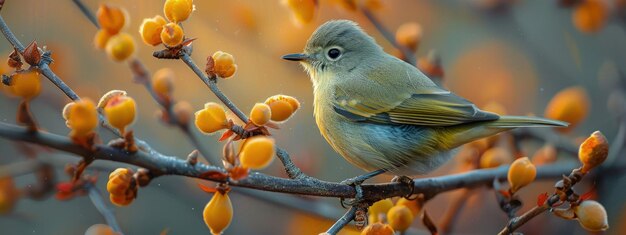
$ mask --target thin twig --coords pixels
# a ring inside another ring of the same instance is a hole
[[[84,3],[80,0],[73,0],[73,1],[75,4],[88,19],[90,22],[98,28],[100,28],[99,24],[95,16]]]
[[[92,203],[104,218],[108,225],[115,231],[121,234],[122,231],[119,225],[111,208],[109,208],[102,196],[102,194],[98,188],[94,185],[90,183],[86,183],[85,187],[88,192],[89,198],[91,199]]]
[[[541,214],[549,209],[549,207],[544,205],[545,206],[536,206],[522,215],[518,217],[513,218],[510,222],[503,230],[498,233],[498,235],[508,235],[529,221],[536,216]]]
[[[458,193],[452,200],[448,209],[441,220],[442,220],[439,226],[441,234],[452,234],[456,219],[458,218],[460,213],[464,209],[465,204],[472,194],[474,189],[463,189],[463,191]]]
[[[336,234],[344,227],[348,224],[354,219],[357,208],[356,206],[353,206],[339,219],[325,232],[330,235],[334,235]]]
[[[234,104],[219,88],[216,83],[216,78],[211,78],[207,77],[201,69],[197,66],[193,60],[184,50],[181,54],[180,59],[203,81],[220,101],[236,115],[240,120],[244,122],[248,122],[248,117],[238,108]],[[295,179],[310,178],[306,175],[294,164],[286,150],[285,150],[277,146],[277,156],[280,160],[284,166],[287,174],[291,179]]]
[[[360,9],[366,17],[376,28],[383,36],[385,39],[401,52],[406,59],[406,63],[407,62],[413,65],[416,65],[416,58],[415,53],[408,48],[398,43],[395,39],[394,35],[388,30],[385,27],[380,21],[370,10],[365,7],[360,7]]]

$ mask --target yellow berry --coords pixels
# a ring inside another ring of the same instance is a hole
[[[39,95],[41,91],[41,82],[40,77],[38,72],[34,71],[30,71],[26,72],[20,72],[13,75],[11,79],[11,88],[12,94],[26,100],[29,100]]]
[[[315,15],[317,7],[317,0],[284,0],[283,3],[286,6],[292,11],[292,15],[296,22],[304,24],[308,23],[312,21]]]
[[[161,34],[163,27],[167,22],[162,16],[158,15],[152,18],[148,18],[144,19],[140,27],[139,32],[142,38],[143,42],[147,44],[152,46],[156,46],[162,43],[161,38]]]
[[[115,232],[110,226],[103,224],[95,224],[91,226],[85,231],[85,235],[119,235],[119,233]]]
[[[15,205],[19,198],[19,192],[15,185],[12,177],[1,177],[0,180],[0,215],[10,213],[13,209]]]
[[[181,101],[176,103],[173,107],[173,112],[176,117],[177,122],[183,126],[187,126],[192,117],[193,109],[190,103],[189,103],[185,101]]]
[[[405,198],[400,198],[396,203],[396,205],[403,205],[410,209],[413,214],[414,217],[417,217],[421,210],[421,206],[418,200],[409,200]]]
[[[480,168],[493,168],[497,167],[501,165],[510,163],[512,157],[510,153],[506,150],[504,148],[498,147],[493,147],[495,148],[491,148],[484,152],[480,159],[480,163],[479,164]]]
[[[229,197],[226,193],[216,192],[213,196],[211,200],[208,202],[203,211],[203,218],[205,223],[208,227],[212,234],[221,234],[230,224],[232,220],[233,214],[233,210],[231,201]]]
[[[250,119],[252,123],[258,126],[262,126],[268,123],[270,120],[272,114],[270,106],[264,103],[256,103],[253,107],[250,113]]]
[[[590,103],[589,99],[583,87],[576,86],[568,88],[562,90],[553,97],[547,106],[545,112],[545,116],[548,118],[567,122],[571,125],[565,128],[558,128],[555,130],[563,131],[567,131],[571,130],[579,124],[587,115],[589,109]]]
[[[255,137],[248,138],[243,144],[239,157],[242,166],[246,168],[253,169],[261,169],[267,167],[271,163],[274,158],[275,152],[275,142],[272,138],[265,136],[253,136]]]
[[[557,152],[556,148],[552,145],[550,144],[546,144],[541,148],[536,151],[531,160],[534,165],[538,166],[553,163],[557,160]]]
[[[127,13],[123,8],[101,4],[96,14],[97,19],[102,29],[106,30],[112,35],[119,33],[122,28],[126,25]]]
[[[125,91],[116,90],[112,90],[105,94],[100,100],[98,107],[103,109],[108,122],[112,126],[118,129],[122,134],[125,133],[126,126],[130,125],[135,120],[136,112],[136,105],[135,101],[131,97],[127,96]]]
[[[160,36],[162,43],[169,47],[175,47],[179,45],[183,42],[184,33],[183,30],[178,24],[174,23],[169,23],[165,25],[164,25],[161,31]]]
[[[412,50],[416,50],[418,46],[422,36],[422,28],[418,23],[412,22],[410,23],[406,23],[401,25],[396,32],[395,38],[398,44],[402,45]]]
[[[283,95],[276,95],[268,98],[265,102],[265,104],[269,105],[271,110],[271,121],[281,122],[287,120],[300,106],[299,102],[294,97]]]
[[[120,206],[124,206],[128,205],[133,201],[136,196],[137,190],[137,185],[133,181],[133,171],[127,168],[118,168],[109,175],[109,179],[107,183],[107,190],[110,194],[110,199],[113,204]]]
[[[608,14],[607,8],[602,1],[598,0],[585,0],[574,8],[572,16],[572,20],[576,28],[582,32],[587,33],[591,33],[599,31],[603,27],[606,22]]]
[[[164,100],[168,100],[171,98],[171,94],[173,90],[174,85],[174,71],[169,68],[162,68],[156,72],[153,76],[152,81],[152,88],[155,93],[159,97]]]
[[[94,44],[97,49],[105,49],[106,46],[108,41],[113,35],[110,34],[107,30],[101,29],[99,30],[98,30],[94,38]]]
[[[383,224],[379,222],[375,222],[377,223],[371,223],[367,226],[361,231],[361,235],[394,235],[395,233],[393,229],[390,225],[386,224]]]
[[[226,114],[224,108],[220,105],[214,102],[206,103],[204,109],[200,110],[195,113],[195,124],[198,129],[205,134],[209,134],[224,129],[228,127],[228,122],[226,118]]]
[[[510,166],[508,173],[508,179],[511,189],[509,190],[513,193],[517,192],[518,190],[534,181],[536,174],[536,169],[534,165],[530,161],[527,157],[522,157],[524,158],[519,158],[514,161]]]
[[[190,16],[194,9],[193,0],[166,0],[164,7],[164,13],[167,19],[172,22],[176,23],[184,21]]]
[[[595,201],[591,200],[585,200],[573,209],[576,215],[581,226],[585,229],[589,231],[595,232],[604,231],[609,228],[606,210],[601,204]]]
[[[84,136],[94,131],[98,125],[98,115],[95,104],[91,100],[87,99],[82,99],[77,101],[73,102],[67,104],[63,110],[63,116],[66,120],[66,124],[72,131],[71,136]]]
[[[412,211],[408,207],[401,205],[396,205],[390,209],[387,213],[387,219],[389,224],[395,231],[404,232],[409,228],[413,221],[414,217]]]
[[[384,199],[376,202],[369,207],[368,211],[369,217],[369,221],[370,223],[381,222],[381,218],[380,220],[381,215],[386,215],[389,210],[393,207],[393,203],[391,199]]]
[[[602,133],[598,131],[594,131],[580,146],[579,149],[579,159],[583,165],[581,172],[585,173],[597,166],[603,163],[607,159],[609,149],[608,142]]]
[[[125,33],[121,33],[111,37],[108,41],[106,45],[106,51],[110,58],[116,61],[123,61],[130,57],[134,53],[135,49],[135,43],[133,39],[129,34]]]
[[[225,78],[229,78],[233,76],[237,69],[237,65],[235,64],[234,63],[234,57],[230,54],[225,52],[219,51],[218,51],[214,53],[212,57],[214,61],[213,73],[215,73],[218,77]]]

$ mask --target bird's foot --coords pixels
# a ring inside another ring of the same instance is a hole
[[[395,176],[392,180],[392,182],[397,182],[407,186],[411,192],[403,197],[409,200],[414,200],[417,198],[417,194],[414,193],[415,186],[412,178],[411,178],[407,176]]]
[[[355,187],[356,195],[354,199],[347,199],[347,200],[343,198],[341,200],[341,204],[344,208],[347,206],[355,206],[362,203],[363,202],[362,197],[363,195],[361,185],[363,182],[369,179],[381,174],[385,172],[384,170],[376,170],[362,175],[344,180],[339,183]]]

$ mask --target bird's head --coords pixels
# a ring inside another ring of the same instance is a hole
[[[283,59],[302,62],[301,63],[309,74],[314,84],[329,82],[328,80],[336,79],[350,73],[354,69],[358,66],[366,64],[369,59],[375,58],[380,53],[384,53],[379,45],[377,45],[373,38],[366,34],[355,22],[347,20],[334,20],[329,21],[318,27],[309,39],[304,49],[303,53],[289,54],[282,57]]]

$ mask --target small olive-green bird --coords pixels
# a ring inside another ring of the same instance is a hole
[[[300,61],[310,76],[314,89],[314,113],[317,125],[328,143],[349,162],[366,171],[382,170],[399,175],[423,174],[435,169],[452,157],[454,149],[466,143],[518,127],[567,126],[564,122],[535,117],[517,116],[504,116],[480,110],[471,102],[439,87],[414,66],[384,52],[382,48],[354,22],[346,20],[334,20],[321,25],[309,39],[302,53],[282,56],[285,60]]]

